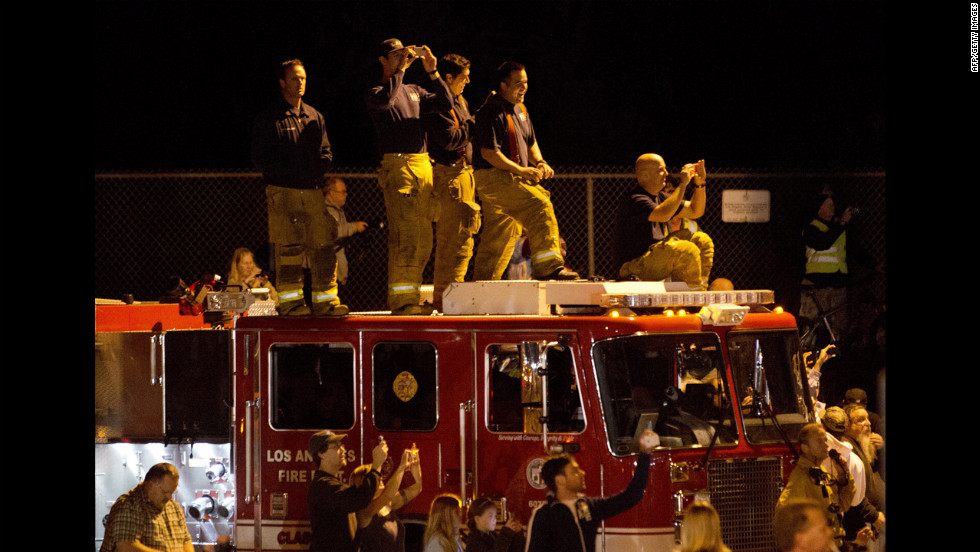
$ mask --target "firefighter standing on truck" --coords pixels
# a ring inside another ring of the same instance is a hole
[[[432,222],[436,219],[438,206],[433,195],[433,170],[427,151],[427,144],[421,118],[424,114],[445,112],[452,108],[451,92],[438,72],[437,59],[427,46],[405,46],[397,39],[388,39],[381,44],[377,52],[382,72],[380,84],[371,88],[365,98],[368,111],[375,129],[382,158],[379,179],[388,218],[388,305],[393,315],[426,315],[432,313],[433,306],[421,304],[422,273],[432,251]],[[428,76],[425,87],[404,83],[405,71],[419,57]]]
[[[476,123],[461,92],[469,81],[470,62],[459,54],[447,54],[439,63],[440,71],[453,96],[453,108],[443,113],[427,115],[424,119],[430,153],[433,160],[434,192],[440,206],[436,229],[436,243],[433,282],[433,303],[435,308],[441,312],[443,292],[450,282],[463,282],[473,251],[473,237],[481,225],[480,206],[476,202],[472,162],[472,136]]]
[[[474,263],[474,280],[501,280],[522,228],[527,230],[531,250],[533,278],[540,280],[572,280],[580,278],[578,274],[566,268],[560,245],[559,230],[549,191],[540,185],[540,181],[554,176],[554,171],[544,159],[523,102],[528,86],[527,74],[523,65],[507,61],[498,67],[495,77],[497,89],[476,113],[476,132],[473,145],[476,187],[483,211],[481,238]]]
[[[336,274],[337,263],[334,248],[337,232],[336,222],[326,211],[321,190],[324,175],[332,163],[332,150],[326,133],[324,116],[303,101],[306,83],[306,72],[301,60],[295,59],[283,62],[279,82],[282,98],[256,119],[252,133],[251,156],[256,167],[262,171],[266,189],[269,239],[274,251],[274,261],[279,293],[279,313],[288,316],[311,315],[304,296],[303,258],[309,263],[311,273],[312,315],[346,316],[348,308],[339,302]]]

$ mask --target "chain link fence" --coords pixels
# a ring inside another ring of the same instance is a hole
[[[256,252],[256,263],[270,270],[264,188],[259,173],[245,170],[95,173],[95,298],[117,299],[131,293],[136,300],[153,301],[165,295],[177,277],[190,284],[206,274],[227,275],[232,250],[245,246]],[[714,238],[716,253],[712,277],[726,277],[741,289],[774,289],[777,301],[794,312],[798,302],[803,250],[800,230],[816,213],[808,205],[811,194],[829,185],[840,213],[845,205],[855,205],[862,210],[848,227],[848,247],[860,245],[874,262],[885,262],[885,172],[877,170],[836,173],[766,173],[745,169],[726,168],[709,171],[706,212],[698,224]],[[635,182],[632,167],[588,167],[556,167],[556,177],[543,184],[550,190],[561,233],[568,246],[567,264],[584,276],[612,279],[618,274],[612,260],[611,238],[617,204]],[[347,249],[351,275],[341,291],[342,300],[354,310],[386,310],[387,235],[384,228],[372,228],[353,237]],[[374,168],[348,168],[330,174],[344,179],[349,191],[347,211],[349,221],[384,220],[384,205]],[[769,222],[735,223],[722,221],[722,190],[767,190],[771,196]],[[431,284],[432,261],[423,276]]]

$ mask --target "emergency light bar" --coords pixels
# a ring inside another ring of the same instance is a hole
[[[719,304],[744,305],[754,305],[774,303],[774,293],[770,290],[745,290],[741,291],[713,291],[642,293],[604,294],[599,306],[612,307],[645,308],[704,306]]]
[[[682,282],[621,282],[502,280],[451,283],[445,290],[443,298],[443,313],[450,315],[550,315],[553,308],[586,307],[613,309],[701,307],[723,305],[710,316],[720,324],[722,320],[735,321],[738,312],[747,312],[746,306],[774,303],[774,291],[768,290],[700,291],[691,289]]]

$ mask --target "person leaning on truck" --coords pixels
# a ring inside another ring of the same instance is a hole
[[[133,551],[194,552],[191,536],[188,531],[182,507],[172,497],[178,487],[179,475],[176,467],[168,463],[159,463],[150,468],[141,483],[117,499],[111,509],[106,522],[105,536],[99,552],[129,552]]]
[[[550,490],[546,502],[534,510],[528,524],[527,545],[526,552],[536,552],[556,550],[571,552],[594,552],[597,530],[602,521],[619,514],[635,506],[642,498],[648,481],[650,464],[650,453],[659,443],[659,438],[655,432],[647,430],[640,437],[640,449],[633,478],[625,490],[613,496],[606,498],[584,496],[585,486],[585,473],[571,456],[564,455],[548,460],[542,467],[541,473],[543,480]]]
[[[308,488],[308,513],[310,518],[312,535],[309,552],[356,552],[357,548],[354,539],[357,527],[356,512],[366,507],[371,503],[381,478],[380,470],[387,457],[387,444],[382,440],[372,452],[372,468],[364,477],[360,486],[350,486],[342,482],[343,469],[347,464],[346,451],[342,443],[345,436],[326,430],[314,434],[309,441],[309,451],[318,467]]]

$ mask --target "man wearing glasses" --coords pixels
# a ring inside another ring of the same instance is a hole
[[[311,524],[312,536],[309,551],[314,552],[356,552],[354,541],[357,524],[355,513],[369,505],[381,480],[381,469],[387,457],[387,444],[382,440],[372,451],[372,468],[359,487],[352,487],[342,481],[343,471],[347,464],[347,452],[342,442],[345,436],[326,430],[314,434],[309,441],[309,451],[317,468],[308,489],[308,512]]]

